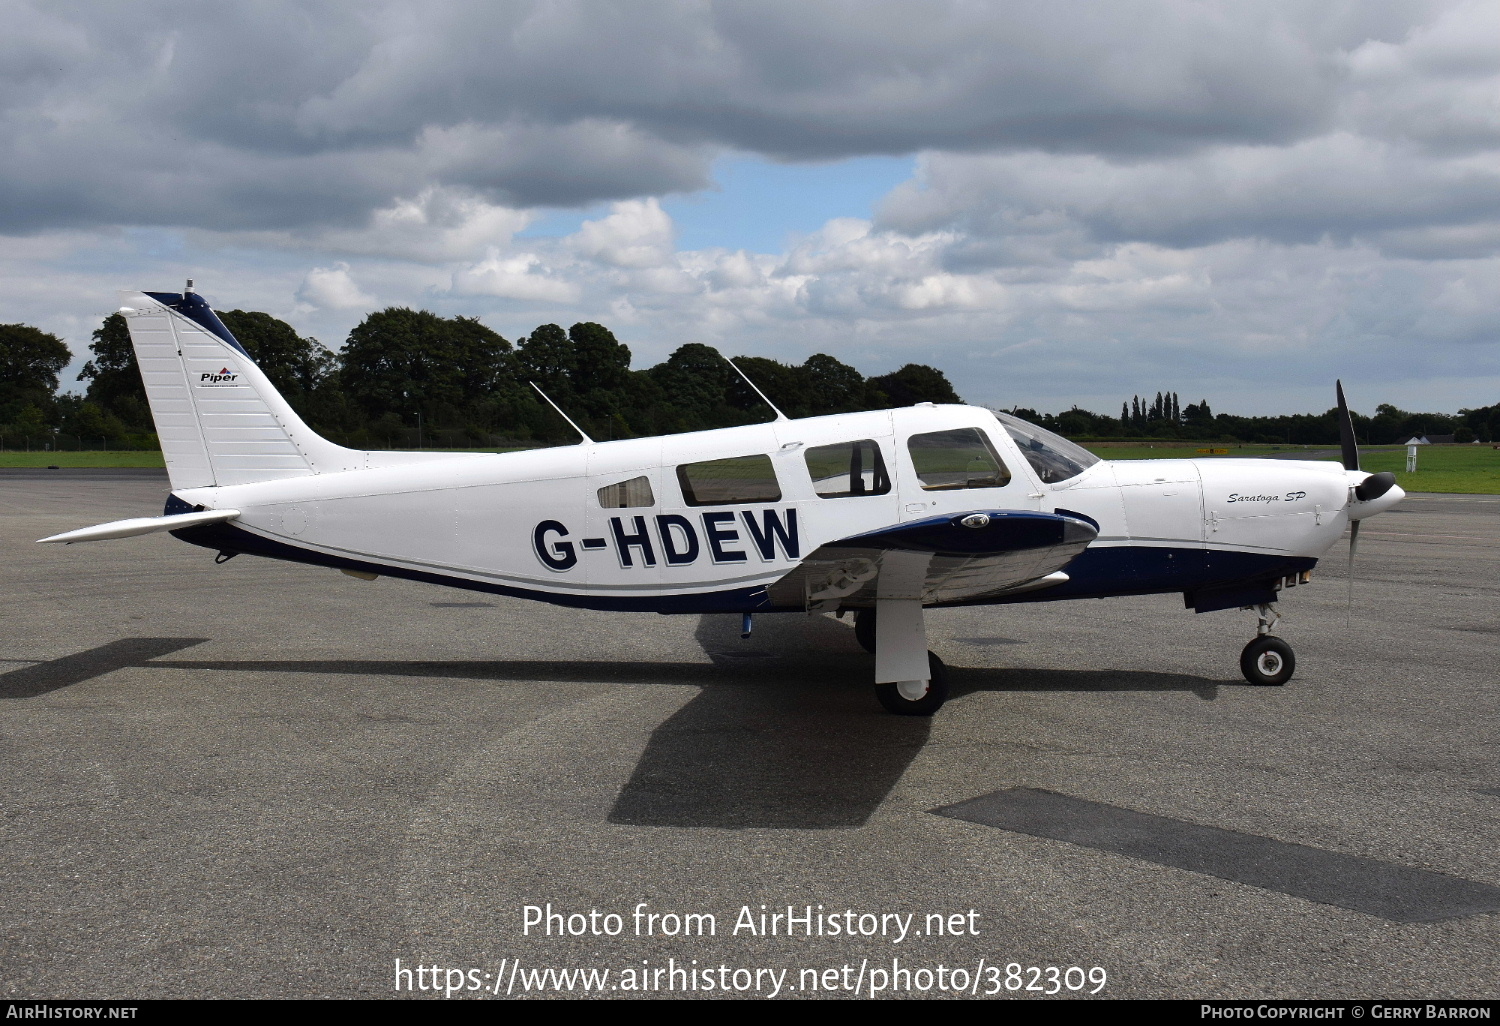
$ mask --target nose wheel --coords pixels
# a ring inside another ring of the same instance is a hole
[[[911,680],[877,684],[875,689],[878,700],[887,711],[898,715],[931,716],[943,705],[948,696],[947,670],[941,659],[934,653],[928,652],[928,678],[924,680]]]
[[[1241,654],[1240,663],[1242,674],[1250,684],[1260,686],[1280,686],[1290,679],[1295,669],[1295,657],[1291,646],[1283,640],[1270,634],[1271,629],[1280,616],[1271,605],[1265,604],[1254,607],[1259,617],[1257,632],[1258,636],[1246,645]]]
[[[863,613],[856,621],[856,633],[873,642],[875,661],[875,688],[877,699],[886,710],[897,715],[932,716],[948,698],[947,670],[941,659],[928,650],[921,597],[907,597],[877,597],[875,610]]]

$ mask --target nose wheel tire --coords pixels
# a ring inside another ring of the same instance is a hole
[[[1295,658],[1291,646],[1281,639],[1270,635],[1265,635],[1256,638],[1246,645],[1240,659],[1240,667],[1245,678],[1250,684],[1260,686],[1280,686],[1292,677],[1295,667]]]
[[[929,679],[924,681],[908,681],[876,684],[876,695],[882,706],[888,711],[898,715],[931,716],[943,705],[948,696],[947,669],[941,659],[929,651]]]

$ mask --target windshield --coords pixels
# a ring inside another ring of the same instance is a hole
[[[993,412],[1015,442],[1030,465],[1044,483],[1057,483],[1075,477],[1101,459],[1080,446],[1044,429],[1005,413]]]

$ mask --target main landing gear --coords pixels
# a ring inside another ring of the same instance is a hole
[[[1281,615],[1269,604],[1260,604],[1252,607],[1258,614],[1257,637],[1247,644],[1241,654],[1240,663],[1242,673],[1249,684],[1261,686],[1280,686],[1290,679],[1295,669],[1295,657],[1291,646],[1281,639],[1269,633]]]
[[[937,655],[927,650],[921,599],[878,598],[874,609],[858,610],[855,620],[855,637],[862,647],[876,655],[876,697],[886,710],[897,715],[932,716],[948,698],[948,676],[945,664]]]

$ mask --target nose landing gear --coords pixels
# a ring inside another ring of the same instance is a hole
[[[929,651],[927,655],[929,661],[928,678],[924,680],[912,680],[877,684],[875,688],[877,699],[888,712],[903,715],[930,716],[942,706],[948,696],[947,671],[945,665],[937,655]]]
[[[876,656],[876,698],[887,711],[899,715],[932,716],[948,698],[948,673],[942,660],[927,649],[921,598],[877,598],[875,609],[861,610],[856,614],[856,639]]]
[[[1243,675],[1250,684],[1260,686],[1280,686],[1290,679],[1295,669],[1295,657],[1291,646],[1281,639],[1269,633],[1280,616],[1271,604],[1260,604],[1252,607],[1258,614],[1257,637],[1247,644],[1241,653],[1240,666]]]

